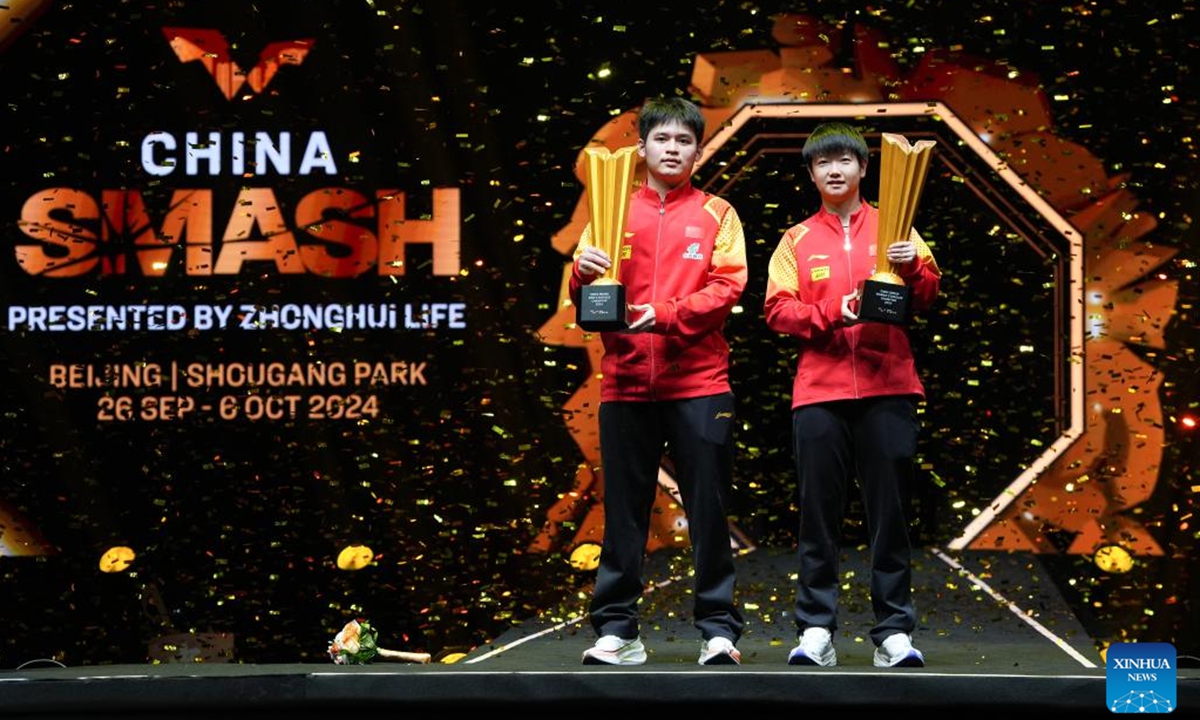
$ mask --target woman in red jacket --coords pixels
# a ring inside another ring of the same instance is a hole
[[[800,640],[787,659],[791,665],[836,666],[832,634],[837,628],[840,541],[846,496],[851,481],[859,483],[870,536],[870,592],[875,623],[870,631],[876,667],[923,667],[924,656],[911,643],[917,619],[911,593],[911,553],[909,519],[918,433],[917,405],[925,397],[904,325],[860,321],[857,312],[858,288],[876,269],[878,211],[860,197],[860,184],[868,168],[868,148],[859,130],[844,123],[826,123],[813,130],[801,153],[822,200],[819,211],[786,231],[771,258],[765,307],[767,326],[798,341],[798,358],[793,386],[792,438],[799,493],[798,578],[794,617]],[[928,248],[915,231],[909,239],[887,246],[887,258],[911,292],[910,308],[917,313],[930,307],[938,294],[940,273]]]

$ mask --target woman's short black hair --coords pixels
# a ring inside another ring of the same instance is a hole
[[[866,165],[869,153],[867,144],[861,133],[854,126],[841,122],[831,122],[818,125],[808,137],[802,149],[802,156],[806,166],[811,167],[813,161],[816,157],[837,153],[850,152],[856,155],[862,165]]]

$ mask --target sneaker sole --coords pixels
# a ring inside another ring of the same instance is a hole
[[[826,664],[820,662],[804,653],[797,653],[788,657],[788,665],[795,666],[829,667],[836,666],[836,657]]]
[[[874,662],[875,666],[881,668],[887,668],[891,667],[900,668],[920,668],[925,666],[923,659],[915,655],[907,655],[896,662],[890,665],[886,663]]]
[[[590,654],[584,654],[582,661],[582,665],[605,665],[618,666],[641,665],[646,662],[646,658],[629,658],[623,659],[615,657],[611,659],[607,659]]]
[[[719,666],[740,665],[740,661],[738,659],[727,653],[720,653],[704,660],[699,664],[706,666]]]

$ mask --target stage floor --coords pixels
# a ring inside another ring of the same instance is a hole
[[[836,637],[839,664],[832,668],[791,667],[785,661],[796,636],[789,616],[793,593],[792,552],[756,549],[739,556],[739,596],[747,623],[740,645],[742,665],[713,668],[696,664],[701,642],[691,622],[687,555],[665,551],[652,555],[646,572],[653,586],[643,601],[643,638],[650,657],[639,667],[581,666],[581,654],[595,639],[584,617],[586,598],[565,598],[566,616],[527,620],[456,662],[424,665],[384,662],[355,666],[327,664],[255,665],[232,663],[30,668],[0,671],[0,717],[263,717],[303,711],[356,712],[397,710],[512,709],[575,713],[604,708],[767,710],[886,708],[947,714],[973,710],[996,712],[1037,710],[1086,715],[1106,714],[1106,671],[1098,649],[1042,571],[1036,555],[969,553],[953,556],[935,548],[921,549],[913,579],[920,623],[913,639],[928,659],[925,669],[874,669],[863,553],[845,549],[843,611]],[[1200,715],[1200,669],[1177,669],[1176,715]]]

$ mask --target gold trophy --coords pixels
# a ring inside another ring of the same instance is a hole
[[[582,287],[577,312],[577,325],[586,331],[604,331],[623,330],[629,326],[624,286],[618,280],[620,263],[623,258],[625,228],[631,196],[631,187],[638,158],[636,146],[627,146],[611,152],[605,147],[585,148],[586,184],[590,217],[591,243],[608,254],[612,264],[609,269],[591,283]]]
[[[882,136],[878,227],[876,257],[876,272],[861,286],[858,316],[862,320],[904,325],[908,321],[911,292],[887,258],[887,249],[892,243],[910,239],[917,206],[923,189],[931,154],[936,142],[929,140],[921,140],[911,145],[905,137],[885,132]]]

